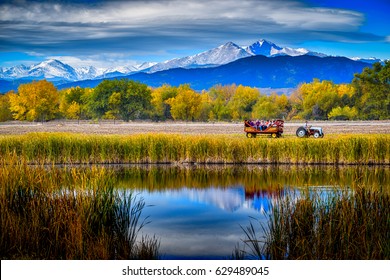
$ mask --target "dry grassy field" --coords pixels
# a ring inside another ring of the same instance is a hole
[[[98,124],[90,121],[83,121],[79,123],[76,121],[54,121],[43,123],[22,122],[14,121],[8,122],[0,123],[0,135],[18,135],[33,132],[67,132],[89,134],[132,134],[155,133],[192,134],[244,134],[243,129],[244,127],[242,122],[236,123],[219,122],[211,123],[189,122],[149,122],[137,121],[128,123],[119,121],[115,122],[111,121],[100,121]],[[322,127],[324,131],[325,135],[330,134],[390,134],[390,120],[385,121],[313,121],[308,124]],[[287,121],[285,124],[284,135],[294,135],[297,128],[303,124],[303,122],[291,122]]]

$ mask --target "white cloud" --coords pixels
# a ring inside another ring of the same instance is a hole
[[[122,65],[132,63],[131,55],[144,56],[159,56],[165,59],[192,54],[190,50],[196,49],[203,50],[220,45],[227,41],[233,41],[239,44],[253,43],[255,40],[263,38],[271,40],[277,39],[277,43],[298,44],[303,41],[312,39],[319,41],[331,38],[355,40],[360,26],[364,20],[363,14],[348,10],[311,7],[302,0],[223,0],[168,0],[164,1],[152,0],[143,1],[98,1],[91,5],[75,1],[68,1],[52,3],[35,1],[17,5],[13,1],[0,5],[0,46],[2,50],[27,51],[53,55],[67,59],[71,65],[82,64],[74,58],[80,57],[94,65],[103,60],[108,64],[115,59],[121,61]],[[116,56],[110,60],[108,53],[124,54],[125,57]]]
[[[40,23],[46,22],[96,24],[119,24],[129,27],[144,27],[150,25],[155,27],[156,23],[163,25],[177,23],[193,23],[204,20],[208,22],[222,20],[226,21],[249,20],[260,22],[268,21],[274,24],[278,24],[292,28],[322,28],[338,26],[338,29],[355,26],[361,24],[363,19],[362,14],[346,10],[322,8],[313,8],[305,6],[298,1],[241,0],[227,0],[223,1],[213,0],[206,1],[192,0],[187,1],[175,0],[168,1],[108,1],[101,5],[89,6],[78,4],[57,4],[33,2],[25,6],[19,6],[7,4],[0,7],[0,18],[5,21],[24,21]]]
[[[78,57],[70,56],[50,56],[46,59],[56,59],[62,62],[70,65],[77,68],[87,66],[93,66],[97,68],[101,68],[106,69],[112,67],[119,66],[117,65],[126,66],[133,66],[139,64],[139,62],[135,61],[130,58],[123,55],[113,54],[101,54],[97,55],[83,56]]]

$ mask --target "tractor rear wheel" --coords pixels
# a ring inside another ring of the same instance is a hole
[[[302,138],[306,136],[307,134],[307,132],[305,128],[303,127],[299,127],[296,132],[296,136],[299,136],[297,137]]]

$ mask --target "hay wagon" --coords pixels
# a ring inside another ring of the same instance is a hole
[[[256,138],[257,135],[260,134],[270,135],[272,138],[276,138],[281,137],[283,133],[284,121],[285,120],[281,120],[277,119],[279,120],[272,121],[267,124],[269,125],[261,125],[249,120],[245,120],[244,123],[244,133],[245,131],[247,137],[250,138]]]

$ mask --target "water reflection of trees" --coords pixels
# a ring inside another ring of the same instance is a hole
[[[390,171],[387,167],[353,166],[348,166],[342,167],[310,165],[306,166],[274,165],[221,165],[205,166],[201,165],[193,166],[184,166],[139,165],[135,166],[120,166],[112,167],[117,177],[119,187],[132,188],[140,190],[157,191],[186,187],[191,188],[225,187],[242,186],[245,188],[245,194],[253,197],[253,194],[261,194],[262,191],[275,194],[286,187],[324,186],[347,187],[366,187],[390,191]]]

